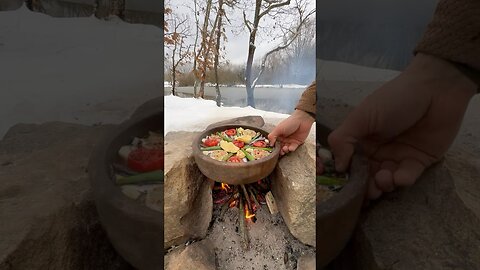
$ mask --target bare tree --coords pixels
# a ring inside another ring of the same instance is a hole
[[[204,90],[207,72],[210,67],[211,69],[211,56],[210,58],[212,44],[211,41],[211,36],[209,31],[209,27],[210,17],[212,5],[212,0],[207,0],[204,16],[204,20],[202,28],[200,32],[202,37],[201,46],[196,56],[198,64],[197,68],[195,71],[195,75],[200,81],[200,89],[198,95],[198,97],[204,98]],[[211,28],[214,29],[214,27]]]
[[[219,108],[221,105],[221,94],[219,86],[218,69],[219,61],[220,49],[220,45],[222,33],[222,19],[225,14],[223,7],[224,0],[219,0],[218,3],[217,17],[218,17],[217,27],[216,40],[214,56],[214,67],[215,79],[216,85],[215,83],[216,93],[216,103]]]
[[[175,95],[176,86],[177,82],[177,76],[179,72],[179,68],[184,65],[186,60],[191,56],[191,52],[190,52],[192,45],[186,45],[186,38],[190,35],[189,29],[188,18],[185,16],[181,16],[171,13],[170,12],[168,22],[172,30],[171,35],[171,41],[168,45],[171,51],[170,56],[166,52],[167,57],[169,56],[171,60],[171,66],[170,70],[172,87],[172,94]]]
[[[297,23],[293,27],[289,27],[285,24],[278,24],[278,26],[282,32],[283,41],[263,56],[259,74],[255,77],[253,77],[253,64],[256,47],[256,39],[262,18],[266,16],[277,16],[286,15],[288,11],[285,8],[291,5],[291,0],[255,0],[255,9],[253,17],[253,21],[248,19],[245,11],[243,14],[244,23],[249,33],[249,48],[245,74],[247,97],[247,105],[255,108],[254,91],[257,82],[264,70],[269,56],[286,48],[297,38],[303,25],[308,21],[309,17],[315,14],[315,10],[307,11],[307,4],[305,0],[295,0],[293,9],[298,17]]]
[[[197,49],[199,34],[199,26],[200,28],[199,21],[199,13],[198,9],[199,5],[198,6],[197,0],[193,0],[194,4],[194,9],[193,7],[195,22],[195,41],[193,47],[193,56],[194,54],[193,61],[193,67],[192,72],[196,73],[197,67]],[[194,75],[195,80],[193,89],[195,98],[197,95],[198,77]]]

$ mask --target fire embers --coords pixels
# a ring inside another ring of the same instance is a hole
[[[260,210],[266,203],[265,197],[265,193],[269,192],[270,184],[268,179],[264,179],[252,184],[231,186],[227,184],[215,182],[213,189],[213,200],[215,204],[222,204],[219,220],[223,220],[223,217],[226,211],[231,208],[238,207],[239,211],[239,231],[242,238],[242,244],[245,249],[249,249],[248,223],[254,224],[257,220],[255,213]]]

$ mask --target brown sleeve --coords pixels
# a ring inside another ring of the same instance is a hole
[[[420,52],[436,56],[455,63],[464,74],[480,85],[480,0],[441,0],[436,9],[433,19],[430,23],[422,39],[415,49],[415,53]]]
[[[304,92],[303,92],[301,97],[297,105],[296,105],[295,109],[301,110],[309,113],[314,117],[316,113],[316,81],[314,81],[311,85],[310,84]]]

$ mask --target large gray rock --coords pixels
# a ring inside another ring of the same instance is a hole
[[[171,256],[168,261],[167,270],[215,270],[215,253],[211,241],[207,240],[202,240],[202,241],[194,243],[188,246],[182,251],[178,253],[169,255],[167,256]]]
[[[316,263],[315,265],[316,259],[314,255],[304,255],[298,259],[297,264],[297,270],[315,270],[316,268]]]
[[[315,165],[315,145],[310,142],[306,142],[295,151],[288,154],[279,160],[278,165],[273,174],[274,178],[272,185],[272,191],[277,203],[280,212],[287,226],[292,234],[303,243],[313,246],[316,244],[315,233],[316,198]]]
[[[109,127],[93,127],[56,122],[39,125],[20,124],[11,128],[0,143],[0,269],[127,269],[131,268],[112,248],[99,222],[87,179],[86,168],[90,152],[98,139]]]
[[[480,185],[477,181],[473,188],[469,189],[466,197],[462,186],[473,180],[478,180],[478,169],[463,167],[470,173],[476,174],[475,178],[466,179],[458,174],[453,176],[449,164],[458,162],[448,157],[445,161],[427,171],[417,183],[410,188],[397,191],[386,195],[368,209],[365,213],[358,232],[355,236],[356,246],[355,254],[361,262],[358,269],[480,269],[480,216],[477,211],[480,203],[477,193]],[[363,261],[359,258],[372,258]],[[465,199],[471,200],[468,205]]]
[[[199,133],[187,132],[170,132],[165,137],[165,177],[164,192],[165,196],[164,201],[164,244],[165,248],[175,245],[181,244],[190,239],[205,238],[209,224],[212,218],[213,202],[210,185],[206,178],[200,171],[196,165],[192,155],[191,144],[194,138]]]

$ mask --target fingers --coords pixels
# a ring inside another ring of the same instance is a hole
[[[335,165],[337,170],[343,172],[347,169],[354,151],[356,143],[367,135],[368,133],[368,115],[365,108],[358,108],[351,112],[342,124],[329,135],[328,142],[335,156]]]
[[[395,185],[393,177],[394,172],[396,171],[398,166],[395,162],[387,160],[387,161],[382,162],[381,167],[381,169],[376,172],[375,177],[375,182],[377,187],[384,192],[391,192],[395,189]]]
[[[413,159],[404,159],[399,165],[398,169],[394,172],[393,177],[394,184],[397,186],[409,186],[415,183],[416,181],[421,175],[425,169],[425,165],[417,160]]]
[[[386,169],[382,169],[376,173],[374,180],[375,184],[377,188],[384,192],[392,192],[395,188],[394,182],[393,179],[393,174],[390,170]]]
[[[284,155],[290,152],[292,152],[296,150],[299,146],[301,144],[296,142],[292,142],[290,143],[284,143],[280,151],[280,155]]]
[[[381,196],[382,192],[376,185],[375,180],[372,178],[371,178],[368,184],[367,197],[368,199],[373,200],[378,198]]]
[[[367,193],[367,197],[372,200],[380,197],[382,193],[394,191],[396,187],[413,185],[427,167],[419,161],[414,159],[404,159],[398,164],[395,162],[387,160],[382,162],[380,166],[376,165],[375,170],[371,172],[375,175],[369,182],[369,185]]]
[[[344,134],[343,134],[341,130],[335,130],[329,135],[328,140],[330,146],[333,153],[335,157],[335,167],[337,171],[342,172],[346,171],[350,162],[351,157],[354,152],[354,147],[355,139]]]
[[[278,129],[275,129],[267,136],[269,141],[270,146],[274,146],[276,141],[278,137]]]
[[[280,155],[284,155],[288,153],[288,147],[287,145],[283,145],[280,151]]]

